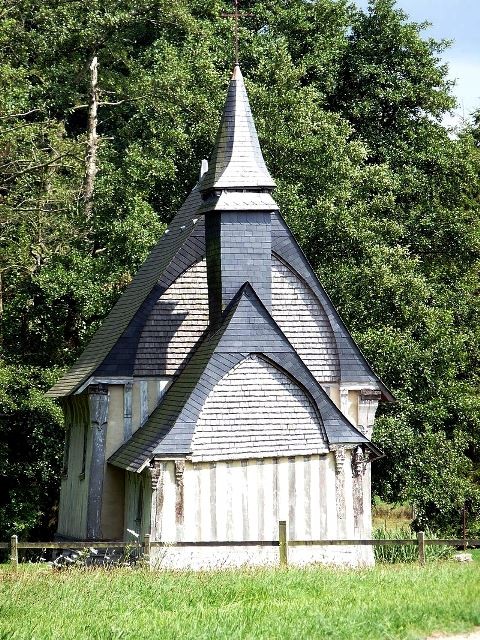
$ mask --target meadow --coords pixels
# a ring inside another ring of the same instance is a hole
[[[15,573],[5,564],[0,569],[0,640],[107,640],[159,638],[166,640],[227,638],[258,639],[330,638],[341,640],[411,640],[425,637],[434,632],[461,632],[480,624],[480,564],[478,556],[475,562],[463,565],[452,561],[429,562],[424,568],[418,565],[377,565],[374,569],[342,570],[320,567],[190,573],[156,572],[143,569],[79,569],[55,571],[50,567],[24,564]]]

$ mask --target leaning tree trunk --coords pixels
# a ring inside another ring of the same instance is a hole
[[[88,134],[86,158],[86,168],[84,186],[85,216],[88,221],[92,217],[95,176],[97,172],[97,151],[98,147],[97,124],[97,118],[99,101],[98,78],[98,63],[97,58],[95,55],[90,66],[91,75],[90,96],[90,100],[88,118]]]

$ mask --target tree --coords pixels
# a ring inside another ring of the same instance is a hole
[[[479,242],[479,162],[477,126],[455,140],[441,127],[440,118],[453,104],[446,72],[438,57],[446,44],[423,39],[421,26],[410,22],[391,0],[373,0],[368,11],[359,11],[343,0],[317,0],[261,1],[243,3],[250,14],[241,24],[242,64],[266,161],[278,183],[276,199],[311,262],[369,360],[398,398],[396,406],[384,410],[374,434],[387,456],[375,470],[376,491],[386,499],[414,501],[421,521],[445,528],[460,522],[454,506],[466,498],[478,505],[478,393],[479,331],[478,286]],[[8,453],[15,429],[34,445],[37,431],[21,430],[33,420],[52,445],[52,462],[42,458],[53,479],[63,438],[54,404],[44,404],[39,414],[37,390],[46,389],[55,374],[74,360],[127,283],[196,180],[200,163],[210,153],[231,68],[231,23],[219,16],[229,5],[223,2],[150,0],[140,5],[132,0],[43,0],[5,0],[0,13],[1,90],[0,95],[0,230],[3,309],[0,386],[10,416],[0,429],[0,448]],[[99,62],[98,168],[92,212],[85,217],[84,180],[90,65],[95,55]],[[55,493],[48,479],[50,501],[37,510],[34,496],[11,494],[17,510],[16,522],[26,533],[47,527]],[[17,486],[23,470],[7,462],[9,486]],[[5,536],[15,518],[0,505]],[[27,445],[23,449],[25,466],[36,465]],[[452,481],[440,482],[445,464]],[[13,385],[14,371],[19,370],[20,387]]]

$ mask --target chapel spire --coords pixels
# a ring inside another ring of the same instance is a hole
[[[236,64],[229,86],[226,101],[215,144],[209,164],[209,170],[204,176],[200,186],[202,192],[213,190],[263,190],[270,191],[276,186],[269,173],[263,158],[240,67]]]

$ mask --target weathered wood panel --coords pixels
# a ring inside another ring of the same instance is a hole
[[[69,430],[69,448],[64,475],[61,482],[59,513],[58,534],[74,538],[81,539],[86,537],[87,504],[90,469],[88,462],[91,458],[92,448],[92,442],[89,416],[88,401],[86,396],[73,396],[65,400],[63,404],[66,426]],[[85,469],[83,470],[83,461],[85,461]]]
[[[216,462],[186,462],[183,474],[184,518],[181,528],[175,526],[176,493],[175,460],[161,462],[164,475],[163,481],[158,483],[158,491],[162,492],[162,514],[156,529],[152,528],[152,539],[159,540],[270,540],[278,537],[278,521],[285,518],[289,525],[289,538],[336,537],[335,466],[331,461],[333,454],[241,461]],[[127,477],[132,476],[131,500],[135,499],[138,488],[138,478],[128,472]],[[352,502],[347,500],[346,504],[349,511],[349,522],[353,524]],[[134,523],[133,514],[129,522]],[[332,516],[328,522],[327,513]],[[151,496],[154,501],[159,497]]]
[[[162,491],[162,514],[157,526],[152,527],[152,539],[167,542],[206,542],[224,541],[232,543],[232,551],[221,552],[213,547],[211,552],[194,549],[165,549],[155,557],[169,567],[236,566],[247,561],[244,552],[239,553],[233,542],[238,541],[266,541],[278,539],[278,520],[286,520],[289,539],[316,540],[346,537],[353,539],[356,534],[353,524],[352,475],[350,456],[348,451],[342,462],[345,516],[342,522],[337,520],[337,471],[334,454],[212,462],[198,462],[186,461],[183,476],[184,519],[181,526],[175,526],[176,495],[175,460],[161,461],[165,474],[164,482],[158,484],[158,491]],[[371,548],[342,546],[339,542],[335,550],[330,551],[305,544],[296,547],[292,554],[292,562],[300,563],[318,561],[354,564],[372,564]],[[251,548],[249,559],[256,565],[278,560],[263,550]],[[158,495],[151,498],[158,502]]]
[[[147,471],[140,474],[125,472],[125,504],[124,539],[131,541],[142,541],[145,534],[150,533],[151,527],[152,490],[150,477]]]

